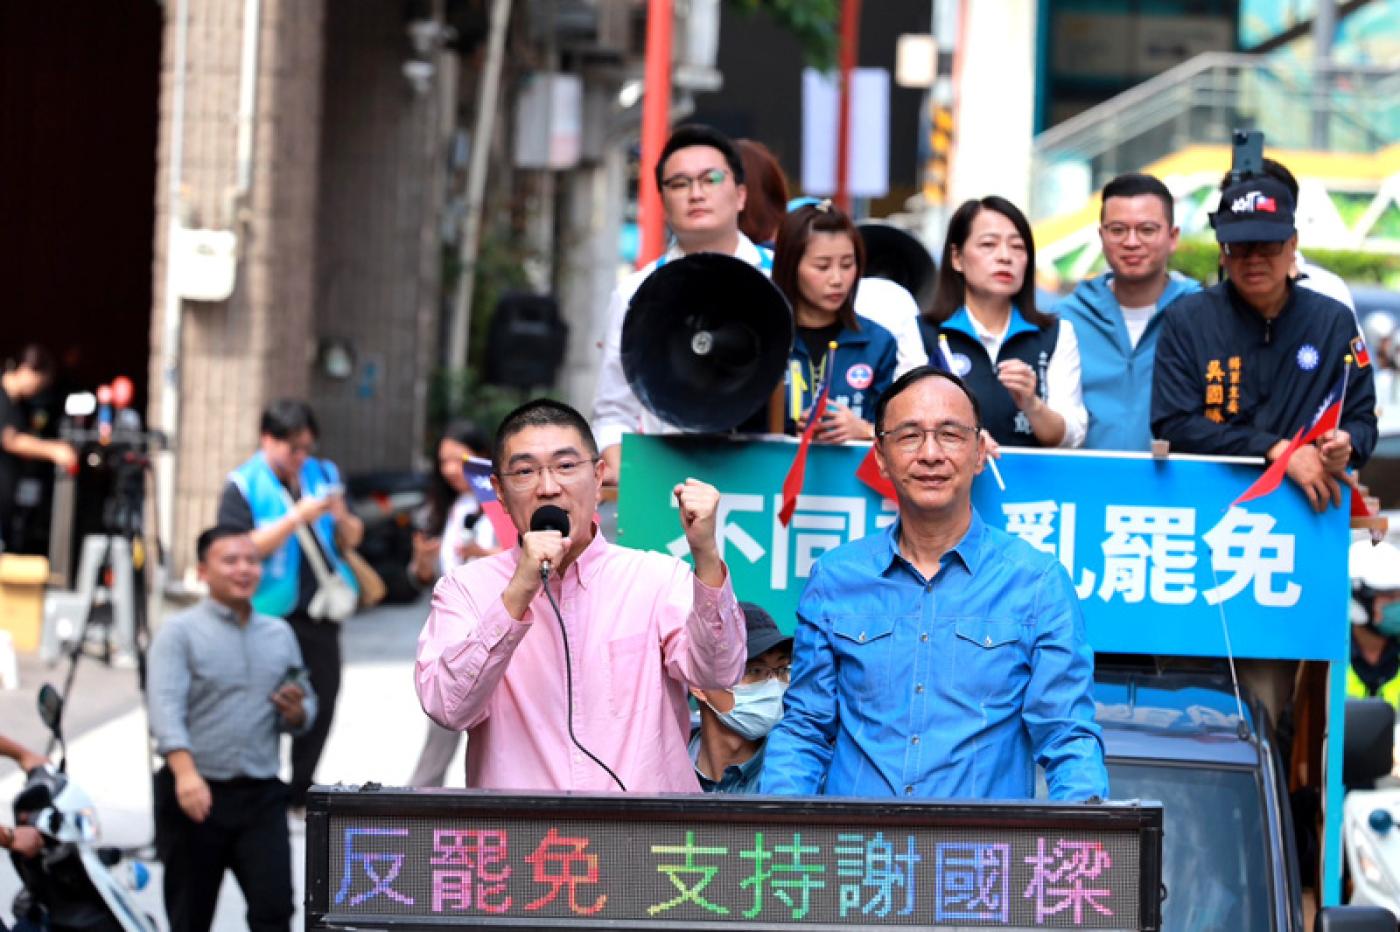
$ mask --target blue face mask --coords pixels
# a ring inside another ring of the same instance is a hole
[[[1388,603],[1381,608],[1380,615],[1374,626],[1380,633],[1388,637],[1400,637],[1400,601]]]
[[[734,707],[730,712],[721,712],[709,706],[724,724],[745,739],[755,742],[764,739],[780,720],[783,712],[783,698],[787,685],[773,677],[757,684],[741,684],[733,687]]]

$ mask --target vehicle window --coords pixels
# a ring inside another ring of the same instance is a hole
[[[1262,822],[1261,793],[1253,774],[1242,770],[1228,770],[1191,766],[1159,766],[1109,761],[1110,781],[1114,799],[1160,800],[1164,808],[1164,845],[1163,882],[1167,889],[1162,928],[1186,932],[1229,929],[1233,932],[1274,932],[1270,899],[1267,839]]]

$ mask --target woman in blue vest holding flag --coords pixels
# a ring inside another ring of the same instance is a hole
[[[290,807],[302,808],[331,725],[341,677],[340,622],[356,608],[358,585],[339,548],[359,546],[364,525],[346,506],[340,476],[334,463],[314,456],[319,430],[314,414],[306,403],[293,398],[273,401],[261,414],[259,450],[231,473],[220,498],[217,524],[248,531],[263,560],[262,581],[252,600],[254,609],[262,614],[285,618],[292,627],[320,706],[312,729],[293,740]]]
[[[1015,446],[1078,447],[1083,443],[1088,420],[1082,397],[1080,358],[1076,336],[1069,322],[1037,310],[1034,279],[1034,244],[1030,226],[1021,211],[1004,198],[993,196],[962,203],[949,222],[933,305],[920,324],[931,363],[952,371],[966,382],[981,405],[984,426],[998,444]]]
[[[791,304],[797,333],[790,354],[786,383],[789,432],[800,431],[827,378],[831,380],[825,415],[813,438],[828,443],[874,439],[874,403],[894,378],[897,361],[896,341],[889,331],[870,320],[858,317],[854,311],[857,286],[865,267],[864,245],[854,223],[827,200],[795,209],[786,215],[778,231],[772,279]],[[836,342],[835,353],[828,352],[829,343]]]

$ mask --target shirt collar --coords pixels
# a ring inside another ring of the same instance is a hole
[[[756,266],[760,263],[762,256],[760,249],[741,231],[737,231],[737,243],[733,256]],[[665,261],[673,261],[683,257],[688,254],[682,249],[677,241],[673,241],[664,256]]]
[[[698,759],[701,737],[698,729],[693,735],[688,748],[694,771],[704,790],[725,785],[731,772],[737,771],[737,783],[746,784],[761,771],[766,747],[766,739],[760,743],[753,756],[741,764],[727,766],[718,780],[712,779],[698,768]]]
[[[983,542],[985,538],[986,527],[975,507],[972,507],[969,525],[962,538],[947,552],[956,556],[962,563],[970,575],[975,575],[983,560]],[[877,552],[882,574],[886,573],[892,568],[898,565],[909,565],[899,550],[899,536],[903,519],[897,519],[886,530],[883,544]]]
[[[587,589],[602,567],[603,559],[609,544],[602,532],[596,515],[592,521],[593,536],[589,544],[574,563],[563,572],[564,577],[574,574],[582,588]],[[518,539],[514,549],[517,562],[520,556],[520,545]]]
[[[234,609],[209,597],[204,597],[203,603],[207,610],[221,621],[241,627],[242,625]],[[248,618],[250,623],[252,619],[251,609]]]
[[[974,339],[981,340],[981,335],[988,332],[975,321],[965,305],[957,310],[949,319],[942,324],[943,327],[963,332]],[[1027,321],[1016,306],[1012,305],[1006,331],[1002,338],[1003,342],[1008,342],[1017,335],[1023,332],[1034,332],[1040,329]]]

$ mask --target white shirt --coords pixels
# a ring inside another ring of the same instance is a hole
[[[485,517],[478,502],[472,493],[466,492],[459,495],[450,509],[441,536],[439,552],[439,573],[444,576],[466,562],[459,555],[458,549],[474,543],[488,550],[497,546],[497,540],[490,520]],[[470,530],[466,527],[468,516],[477,516]]]
[[[1062,318],[1058,322],[1057,338],[1046,372],[1047,388],[1046,406],[1062,417],[1065,423],[1065,432],[1058,446],[1064,448],[1079,448],[1085,439],[1088,417],[1082,398],[1081,362],[1077,338],[1071,323]],[[978,337],[994,366],[1010,323],[1009,316],[1006,324],[996,334],[985,328],[969,310],[968,316]]]
[[[1120,304],[1120,308],[1130,339],[1132,347],[1136,348],[1152,316],[1156,312],[1157,308],[1155,304],[1138,307],[1128,307]]]
[[[881,278],[861,278],[857,289],[854,308],[857,315],[868,319],[889,331],[896,341],[897,354],[895,379],[914,368],[926,364],[928,360],[918,325],[919,309],[912,295],[902,286],[895,282]]]
[[[1299,250],[1295,255],[1295,266],[1299,276],[1296,284],[1338,301],[1346,306],[1356,319],[1356,309],[1350,290],[1342,278],[1329,270],[1308,261]],[[1358,333],[1363,333],[1358,318],[1357,323]]]

